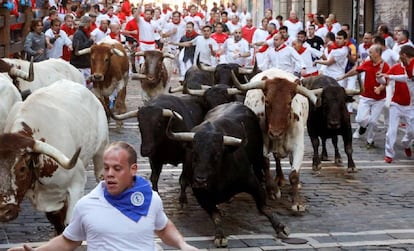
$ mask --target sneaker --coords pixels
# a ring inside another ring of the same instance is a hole
[[[407,157],[411,157],[412,155],[412,153],[411,148],[408,148],[404,149],[405,154]]]
[[[367,150],[368,149],[372,149],[375,148],[374,142],[371,143],[367,142],[366,145]]]
[[[386,156],[385,155],[384,160],[386,163],[391,163],[393,159],[391,157]]]
[[[367,128],[365,127],[363,127],[361,126],[358,131],[360,135],[362,135],[366,132]]]
[[[356,131],[354,132],[352,137],[355,139],[359,139],[360,138],[360,134],[359,134],[358,130],[354,130]]]

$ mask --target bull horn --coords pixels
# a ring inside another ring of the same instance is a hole
[[[184,88],[182,87],[184,86],[179,86],[174,88],[170,87],[168,92],[171,93],[173,93],[182,92]]]
[[[320,88],[316,89],[310,91],[317,96],[320,96],[322,94],[323,90],[323,88]]]
[[[196,64],[199,69],[204,71],[213,72],[215,71],[216,67],[212,66],[208,66],[201,63],[200,60],[200,55],[198,55],[197,60],[197,64]]]
[[[230,136],[223,136],[223,143],[224,145],[237,146],[241,145],[242,141],[242,139]]]
[[[352,95],[350,96],[355,95],[359,95],[361,92],[361,90],[349,89],[345,88],[345,93],[348,95]]]
[[[76,55],[78,56],[88,54],[91,52],[91,48],[87,48],[77,51]]]
[[[173,54],[166,52],[167,53],[163,53],[163,57],[165,58],[166,57],[173,59],[175,59],[175,56]]]
[[[138,51],[140,52],[136,52],[135,55],[136,56],[144,56],[145,54],[145,52],[143,51]]]
[[[139,109],[132,111],[121,114],[113,114],[110,110],[110,116],[115,120],[123,120],[131,118],[133,118],[137,117],[139,111],[137,110]]]
[[[183,120],[182,116],[177,112],[173,111],[170,109],[162,109],[162,115],[165,117],[175,117],[181,120]]]
[[[34,80],[34,76],[33,61],[33,57],[32,57],[30,62],[29,69],[29,73],[26,73],[26,72],[19,69],[15,66],[13,65],[11,68],[9,72],[10,77],[18,77],[26,81],[31,82]]]
[[[243,94],[243,91],[240,90],[236,88],[227,88],[227,91],[228,95],[232,95]]]
[[[197,89],[199,90],[191,89],[187,88],[187,93],[194,96],[204,96],[204,93],[207,91],[202,89],[202,90]]]
[[[178,141],[193,141],[195,134],[194,132],[180,132],[178,133],[170,132],[167,134],[170,139]]]
[[[123,52],[120,50],[116,48],[112,48],[111,51],[112,53],[116,55],[121,57],[125,56],[124,52]]]
[[[203,90],[207,90],[211,88],[211,86],[207,85],[201,85],[201,89]]]
[[[315,94],[310,90],[300,85],[297,85],[296,89],[297,93],[298,93],[310,99],[310,100],[315,106],[317,99],[317,98]]]
[[[265,86],[265,82],[263,81],[249,82],[245,84],[241,84],[238,80],[233,70],[231,71],[233,82],[237,88],[241,90],[258,89],[263,89]]]
[[[253,68],[239,67],[238,70],[239,70],[239,74],[249,74],[253,73],[254,68],[253,70]]]
[[[148,77],[144,74],[140,73],[133,73],[131,77],[133,79],[145,79]]]
[[[51,145],[47,143],[37,140],[35,140],[35,143],[33,147],[33,151],[37,153],[45,154],[53,159],[61,166],[65,169],[71,169],[76,165],[81,149],[79,147],[71,159],[68,159],[62,152]]]

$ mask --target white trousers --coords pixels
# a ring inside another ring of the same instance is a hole
[[[404,148],[408,148],[411,147],[411,143],[413,142],[414,138],[414,104],[412,104],[408,107],[407,111],[406,122],[406,131],[404,136],[402,140],[402,145]]]
[[[356,87],[357,75],[346,78],[342,81],[338,81],[343,88],[350,89],[356,89]],[[347,106],[348,112],[352,112],[353,110],[353,103],[349,102],[351,103],[347,103]]]
[[[360,96],[359,104],[358,105],[357,114],[355,119],[358,124],[362,127],[367,128],[367,143],[373,143],[375,137],[375,133],[377,129],[377,125],[379,117],[381,114],[385,104],[385,99],[380,100],[376,100],[371,98]]]
[[[395,157],[394,145],[396,141],[398,129],[400,121],[400,119],[404,117],[408,120],[408,114],[410,106],[403,106],[393,102],[391,102],[389,110],[389,114],[388,129],[386,134],[385,151],[385,156],[387,156],[393,158]],[[408,124],[406,128],[408,131]],[[405,147],[403,148],[407,148],[409,147]]]
[[[180,76],[179,80],[182,81],[184,80],[185,74],[188,69],[193,65],[191,62],[191,60],[187,60],[185,63],[183,60],[184,54],[184,50],[183,48],[180,52],[178,57],[179,61],[179,66]]]

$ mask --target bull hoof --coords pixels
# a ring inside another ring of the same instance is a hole
[[[306,209],[306,205],[300,204],[293,204],[291,208],[293,210],[291,211],[298,212],[304,212]]]
[[[312,166],[312,170],[315,171],[320,171],[321,169],[321,164],[313,164]]]
[[[348,167],[347,169],[347,173],[356,173],[357,171],[356,167]]]
[[[286,182],[286,179],[283,177],[276,177],[275,180],[275,182],[278,187],[282,187],[285,186]]]
[[[217,248],[223,248],[228,246],[228,242],[227,238],[223,237],[218,237],[216,236],[214,240],[214,243]]]
[[[179,203],[181,207],[182,210],[185,206],[186,204],[187,206],[188,202],[187,196],[180,196],[179,199]]]
[[[280,223],[278,228],[277,231],[277,238],[281,239],[285,239],[289,237],[290,231],[288,227]]]
[[[342,163],[342,159],[340,158],[335,158],[335,164],[337,165],[341,165]]]
[[[329,159],[327,155],[321,155],[320,157],[321,161],[328,161]]]

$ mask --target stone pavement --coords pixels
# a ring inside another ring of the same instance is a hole
[[[307,243],[299,245],[288,244],[274,238],[274,231],[266,218],[258,213],[250,196],[246,194],[239,194],[229,203],[219,205],[223,215],[224,231],[229,237],[229,249],[215,249],[213,243],[214,227],[208,216],[198,205],[191,193],[190,189],[187,190],[188,204],[182,209],[178,204],[179,191],[178,180],[181,170],[181,166],[176,167],[169,165],[164,166],[159,183],[159,192],[164,202],[165,211],[188,241],[203,250],[243,250],[248,251],[271,250],[414,250],[414,158],[406,158],[398,140],[396,147],[397,154],[393,163],[389,164],[383,162],[385,129],[381,127],[375,142],[378,148],[367,150],[363,138],[353,142],[355,162],[359,171],[354,174],[347,174],[344,167],[336,167],[332,161],[323,162],[322,171],[316,172],[311,170],[312,149],[309,139],[305,136],[305,155],[301,175],[301,195],[307,206],[306,212],[299,214],[292,213],[289,209],[289,184],[282,189],[282,199],[267,202],[278,215],[281,221],[289,227],[291,232],[290,237],[304,239]],[[53,230],[43,214],[35,211],[26,199],[22,206],[22,211],[17,219],[8,223],[0,223],[0,251],[4,250],[19,243],[31,242],[35,244],[47,240],[53,236]],[[113,123],[110,124],[110,140],[127,140],[139,150],[140,136],[136,120],[130,119],[125,124],[124,128],[115,128]],[[135,109],[139,99],[139,88],[131,84],[127,98],[130,110]],[[139,173],[148,178],[150,174],[150,168],[146,158],[139,157]],[[86,192],[90,191],[95,185],[91,166],[89,167]],[[282,164],[286,176],[289,172],[289,162],[285,159]],[[331,145],[328,141],[328,154],[332,158],[333,154]],[[346,155],[341,148],[344,164],[346,166]],[[165,250],[173,250],[172,248],[160,244]],[[274,161],[271,166],[274,173]],[[403,136],[400,130],[399,139]],[[343,145],[340,138],[339,145]]]

